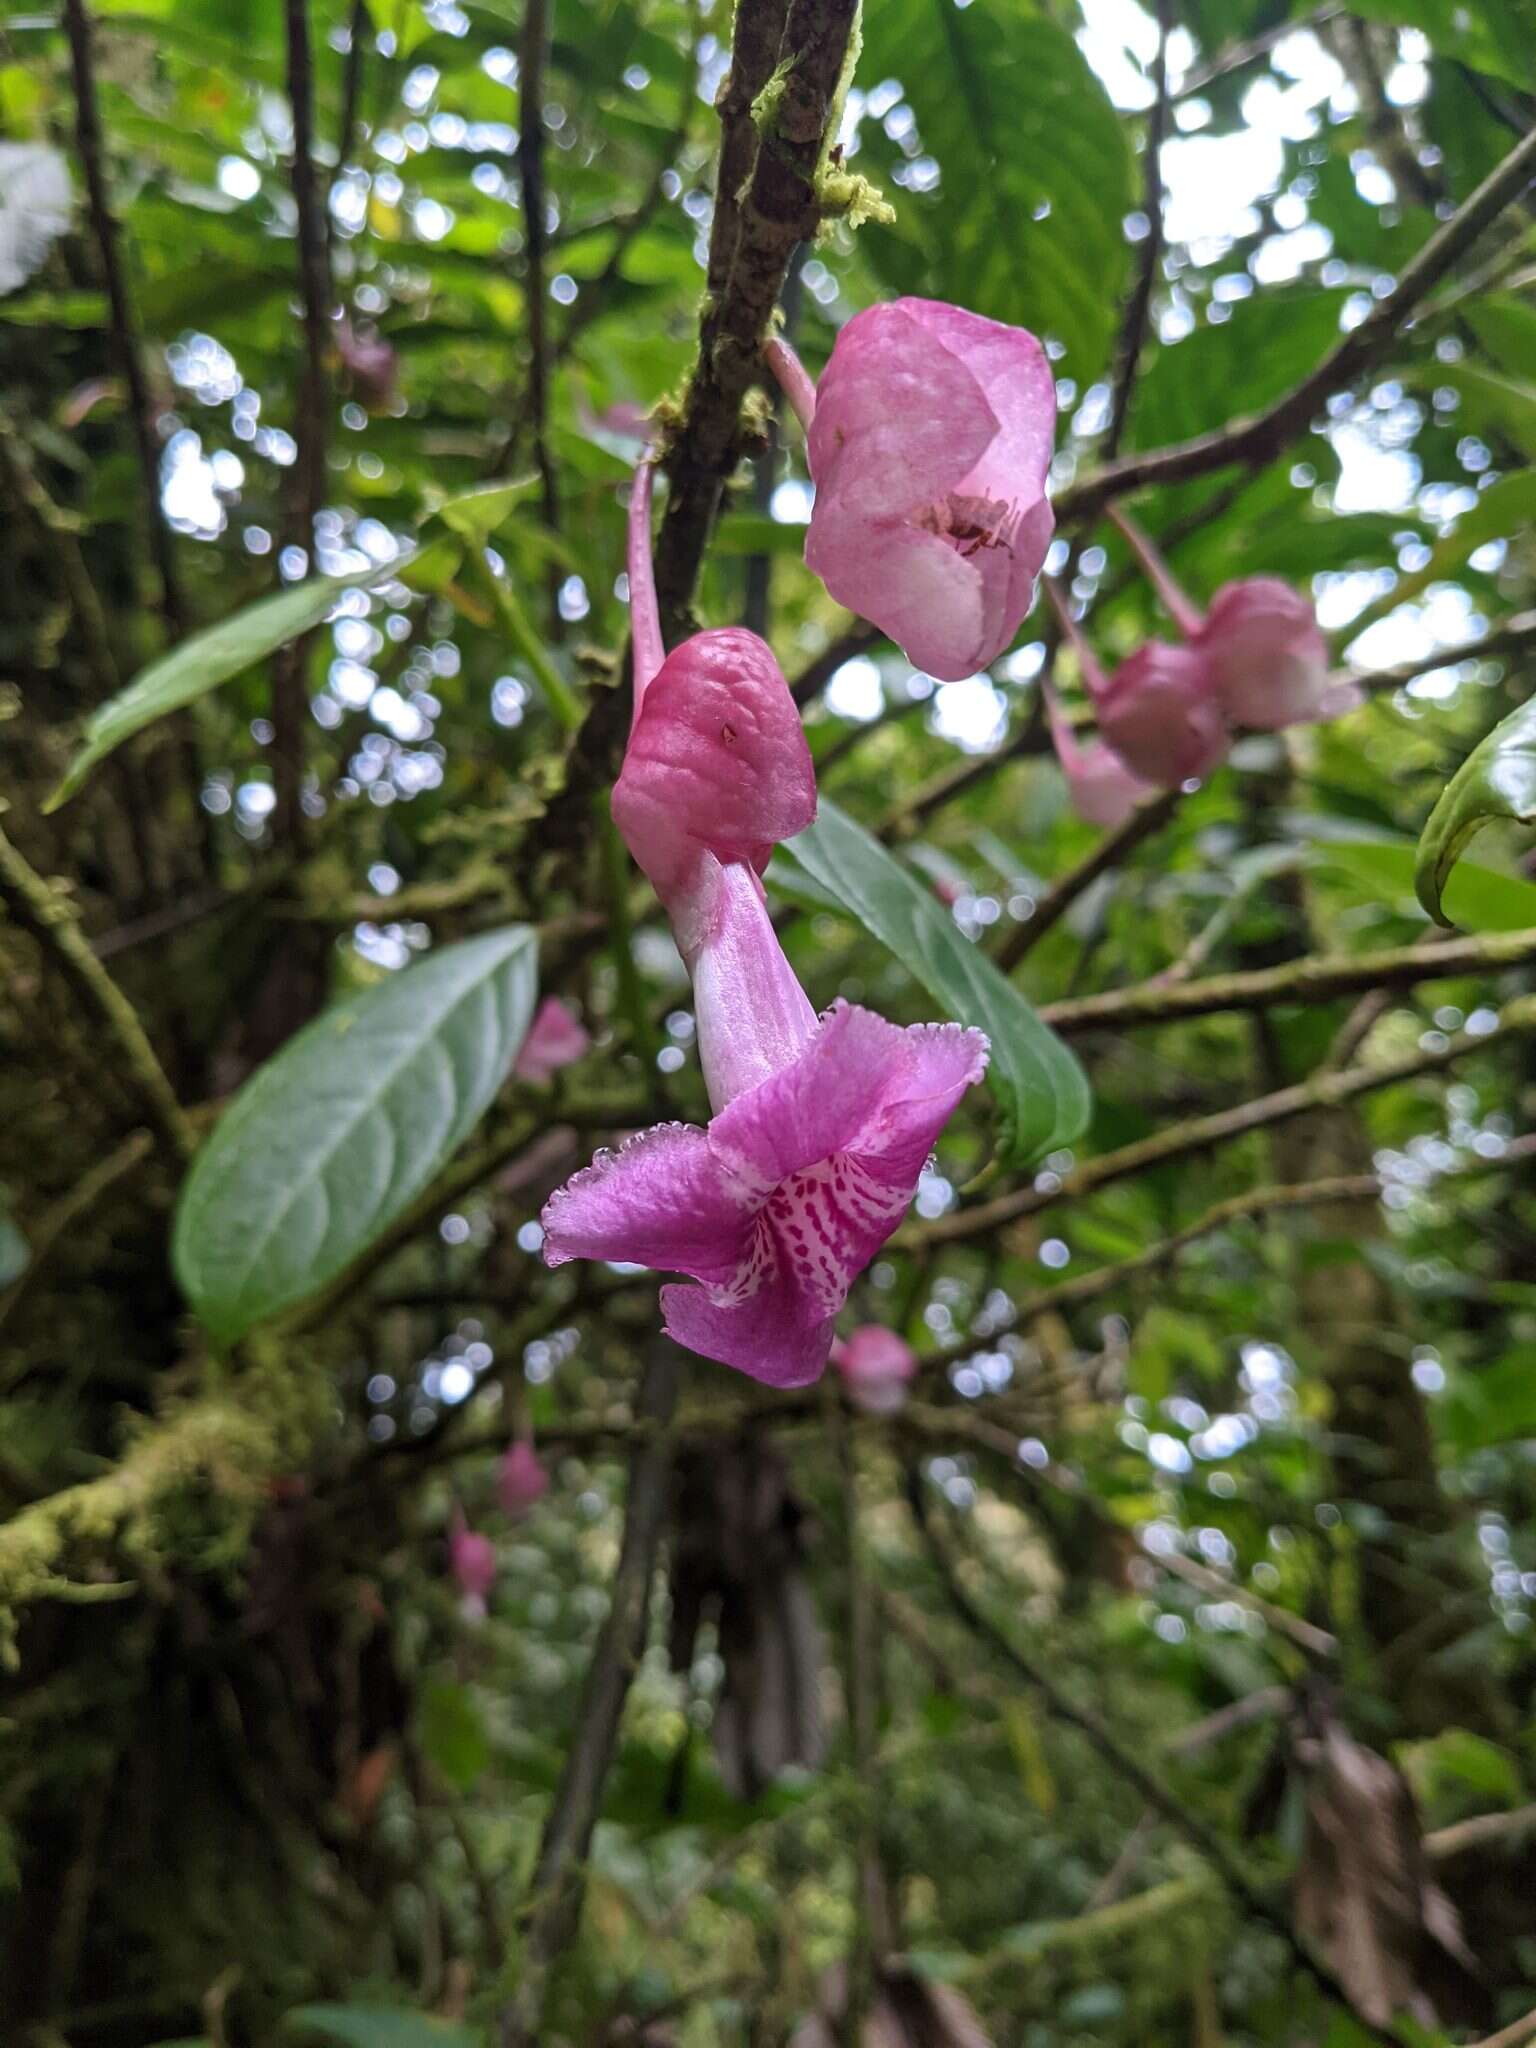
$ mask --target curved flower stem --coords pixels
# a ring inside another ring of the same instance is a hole
[[[764,344],[764,358],[785,394],[803,429],[808,433],[814,416],[816,400],[816,387],[792,346],[782,339],[775,336]]]
[[[1042,576],[1040,582],[1065,638],[1071,647],[1089,694],[1096,704],[1102,700],[1109,688],[1108,678],[1085,636],[1055,578]]]
[[[1146,573],[1167,613],[1186,638],[1193,638],[1204,626],[1203,616],[1184,591],[1147,534],[1115,504],[1106,507],[1106,517],[1121,532]]]
[[[635,473],[628,515],[626,564],[630,605],[633,681],[633,718],[637,721],[644,693],[662,665],[664,654],[652,557],[650,520],[654,469],[650,462],[642,462]]]

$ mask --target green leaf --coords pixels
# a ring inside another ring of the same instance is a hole
[[[835,901],[900,960],[952,1019],[986,1030],[992,1045],[988,1079],[1005,1112],[999,1150],[1010,1164],[1025,1164],[1076,1138],[1086,1126],[1090,1109],[1089,1086],[1075,1058],[1041,1022],[1027,1001],[958,929],[947,911],[873,837],[824,797],[815,823],[779,849],[784,869]]]
[[[93,712],[86,726],[84,743],[43,809],[51,813],[77,793],[95,767],[121,744],[147,726],[190,703],[326,620],[344,591],[397,574],[406,557],[388,565],[342,576],[313,579],[262,598],[184,641],[141,671],[131,684]]]
[[[1536,929],[1536,883],[1465,860],[1457,865],[1445,889],[1445,904],[1452,922],[1470,933]],[[1414,913],[1415,852],[1412,843],[1370,839],[1314,842],[1316,864],[1337,871],[1356,884],[1363,897],[1379,903],[1385,899],[1388,908]]]
[[[1066,344],[1062,371],[1086,385],[1103,369],[1109,354],[1128,257],[1121,221],[1135,203],[1128,128],[1070,34],[1034,11],[990,0],[962,9],[951,0],[884,0],[865,10],[862,80],[900,79],[925,156],[942,168],[933,190],[902,192],[889,175],[907,161],[873,118],[863,121],[858,169],[868,166],[898,210],[897,224],[862,228],[859,241],[879,275],[898,289],[946,298]]]
[[[178,1204],[173,1241],[176,1275],[193,1308],[219,1343],[230,1344],[259,1322],[310,1297],[347,1269],[409,1206],[470,1132],[498,1091],[529,1023],[536,991],[536,934],[514,925],[444,948],[424,962],[333,1006],[279,1051],[241,1090],[195,1161]]]
[[[8,1287],[21,1277],[31,1262],[30,1247],[24,1235],[8,1215],[0,1207],[0,1289]]]
[[[419,1736],[423,1752],[453,1785],[466,1792],[490,1762],[490,1743],[483,1716],[467,1687],[451,1682],[429,1683],[422,1694],[418,1719]]]
[[[1452,921],[1441,906],[1447,878],[1466,845],[1486,824],[1501,818],[1524,824],[1536,823],[1536,698],[1531,699],[1498,725],[1468,757],[1439,798],[1420,839],[1415,884],[1420,903],[1432,918],[1445,925]]]
[[[483,2048],[478,2036],[466,2027],[402,2008],[318,2004],[306,2006],[288,2014],[283,2023],[285,2030],[299,2029],[345,2048]]]
[[[1499,76],[1526,93],[1536,87],[1536,4],[1531,0],[1436,0],[1357,0],[1353,11],[1368,18],[1421,31],[1428,37],[1437,56],[1461,62],[1476,70]]]
[[[482,548],[529,494],[536,479],[525,477],[508,483],[479,487],[444,501],[434,508],[430,518],[441,522],[460,538]]]

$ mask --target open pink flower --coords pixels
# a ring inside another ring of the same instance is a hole
[[[810,822],[815,806],[814,773],[787,687],[764,643],[735,629],[699,634],[662,661],[649,554],[649,471],[641,470],[632,504],[629,561],[637,714],[612,810],[623,835],[664,902],[693,981],[701,1059],[714,1115],[707,1128],[663,1124],[598,1157],[549,1199],[542,1216],[548,1264],[584,1257],[637,1263],[697,1282],[661,1290],[665,1329],[680,1344],[780,1387],[807,1384],[825,1369],[834,1321],[852,1282],[905,1214],[930,1148],[962,1094],[985,1070],[986,1037],[954,1025],[900,1028],[845,1002],[816,1017],[773,931],[759,877],[774,844]]]
[[[1056,411],[1054,380],[1044,351],[1033,335],[940,302],[904,297],[857,314],[841,329],[819,386],[814,387],[785,344],[771,341],[765,352],[807,429],[807,460],[817,491],[804,558],[832,595],[889,633],[916,666],[942,680],[964,679],[1006,651],[1028,611],[1055,522],[1044,489],[1053,451]]]
[[[451,1523],[448,1548],[450,1571],[463,1597],[464,1613],[474,1617],[484,1617],[487,1599],[497,1575],[496,1551],[491,1539],[471,1529],[461,1508],[455,1507]]]
[[[1217,589],[1204,616],[1190,600],[1154,544],[1126,515],[1114,510],[1110,516],[1129,542],[1190,649],[1205,657],[1213,688],[1227,719],[1235,725],[1266,731],[1327,718],[1348,707],[1350,698],[1330,681],[1328,647],[1310,600],[1280,579],[1267,576],[1244,578]]]
[[[839,1340],[832,1348],[832,1362],[842,1377],[850,1401],[867,1413],[887,1414],[896,1412],[904,1403],[907,1385],[918,1371],[918,1357],[909,1344],[895,1332],[877,1323],[858,1326],[846,1340]]]
[[[1198,649],[1149,640],[1106,677],[1054,582],[1046,586],[1092,699],[1101,736],[1133,776],[1145,783],[1171,788],[1209,774],[1226,755],[1231,735],[1207,659]]]
[[[548,1491],[550,1484],[549,1475],[530,1440],[519,1437],[511,1443],[502,1458],[498,1474],[498,1497],[504,1513],[513,1520],[521,1519]]]
[[[541,1005],[514,1061],[513,1072],[518,1079],[535,1083],[545,1081],[558,1069],[581,1058],[590,1047],[591,1039],[575,1011],[558,997],[549,997]]]
[[[1103,738],[1083,746],[1062,713],[1053,691],[1046,687],[1046,709],[1053,743],[1074,809],[1085,821],[1113,831],[1125,822],[1143,799],[1153,793],[1154,785],[1137,776]]]

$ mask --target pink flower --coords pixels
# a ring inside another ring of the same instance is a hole
[[[1090,680],[1101,735],[1134,773],[1144,781],[1168,788],[1209,775],[1227,755],[1231,736],[1209,665],[1201,651],[1153,640],[1145,643],[1096,688]]]
[[[1310,601],[1278,578],[1263,576],[1242,579],[1217,589],[1204,618],[1186,595],[1152,541],[1124,514],[1115,509],[1110,515],[1131,546],[1189,647],[1206,657],[1213,690],[1231,724],[1268,731],[1330,717],[1351,705],[1348,695],[1330,682],[1328,647]]]
[[[530,1439],[518,1438],[510,1444],[501,1461],[498,1476],[498,1497],[504,1513],[513,1520],[521,1519],[548,1491],[551,1480]]]
[[[1311,603],[1280,579],[1256,576],[1227,585],[1217,591],[1194,643],[1206,654],[1227,716],[1239,726],[1270,730],[1331,716],[1328,648]]]
[[[1155,787],[1137,776],[1102,738],[1084,746],[1079,741],[1061,711],[1053,692],[1046,688],[1046,708],[1053,744],[1075,811],[1085,821],[1110,831],[1119,828]]]
[[[1064,631],[1074,649],[1085,684],[1094,704],[1101,736],[1132,775],[1144,783],[1172,788],[1210,773],[1226,755],[1231,735],[1207,659],[1198,649],[1149,640],[1107,678],[1054,582],[1046,586]]]
[[[881,1325],[868,1324],[857,1327],[846,1341],[838,1341],[832,1348],[832,1362],[841,1374],[850,1400],[868,1413],[887,1414],[897,1411],[905,1401],[907,1383],[917,1374],[919,1364],[915,1351],[895,1332]]]
[[[985,667],[1008,648],[1029,608],[1055,521],[1043,491],[1053,449],[1056,409],[1054,380],[1043,349],[1032,335],[940,302],[906,297],[859,313],[842,328],[817,388],[782,342],[770,342],[766,354],[807,428],[807,460],[817,491],[804,558],[832,595],[888,632],[916,666],[942,680],[962,679]]]
[[[491,1539],[471,1530],[461,1508],[455,1507],[450,1525],[449,1546],[450,1571],[463,1597],[463,1612],[474,1617],[484,1617],[487,1598],[494,1585],[497,1574],[496,1551]]]
[[[590,1047],[591,1039],[575,1011],[558,997],[549,997],[541,1004],[514,1062],[513,1073],[517,1078],[531,1082],[544,1082],[558,1069],[581,1058]]]
[[[734,628],[696,635],[663,661],[649,556],[649,473],[642,469],[632,501],[629,562],[637,710],[629,748],[614,796],[614,819],[666,906],[693,981],[701,1059],[714,1116],[707,1129],[671,1123],[642,1133],[577,1174],[544,1208],[544,1257],[551,1266],[579,1257],[636,1263],[698,1283],[661,1289],[665,1330],[680,1344],[777,1386],[806,1385],[825,1369],[835,1319],[851,1284],[904,1215],[937,1132],[985,1065],[986,1037],[954,1025],[899,1028],[844,1002],[817,1019],[773,931],[758,875],[776,842],[809,823],[815,808],[814,772],[787,686],[764,643]]]
[[[388,409],[396,394],[399,360],[392,346],[374,334],[358,334],[347,318],[342,318],[335,329],[335,343],[338,359],[346,371],[352,392],[370,412]]]

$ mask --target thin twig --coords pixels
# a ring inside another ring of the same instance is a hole
[[[1154,101],[1149,111],[1143,146],[1144,214],[1148,224],[1133,289],[1126,306],[1115,367],[1110,418],[1103,445],[1103,461],[1113,461],[1119,451],[1139,369],[1158,266],[1164,243],[1162,178],[1159,154],[1166,134],[1169,99],[1167,65],[1170,0],[1157,0],[1158,42],[1153,65]]]
[[[1495,932],[1350,956],[1311,956],[1270,968],[1175,983],[1153,981],[1137,986],[1043,1006],[1041,1017],[1061,1034],[1176,1022],[1223,1012],[1260,1010],[1287,1003],[1318,1003],[1363,990],[1389,991],[1437,978],[1495,972],[1536,960],[1536,928],[1512,932]]]
[[[326,212],[320,197],[315,163],[314,89],[307,0],[284,0],[288,90],[294,134],[290,178],[297,214],[298,279],[304,340],[295,428],[296,451],[288,541],[313,562],[317,520],[325,495],[328,394],[326,363],[332,304]],[[274,783],[277,799],[273,830],[292,847],[302,836],[303,741],[307,725],[305,670],[311,636],[302,636],[275,657],[272,697]]]
[[[553,535],[560,530],[560,509],[557,479],[548,441],[548,288],[545,274],[548,220],[544,172],[545,145],[544,85],[552,30],[553,0],[526,0],[518,51],[519,123],[516,158],[522,205],[524,241],[524,293],[529,345],[527,393],[535,465],[540,479],[542,516],[545,529]],[[550,615],[552,627],[558,630],[558,566],[550,566]]]
[[[174,1160],[189,1160],[196,1145],[190,1126],[134,1008],[92,952],[80,931],[71,905],[34,870],[0,828],[0,897],[16,920],[51,955],[78,996],[110,1033],[122,1056],[126,1072],[141,1097],[153,1125]]]
[[[6,1291],[0,1293],[0,1333],[40,1275],[55,1245],[121,1180],[131,1173],[151,1150],[150,1133],[140,1130],[131,1132],[118,1146],[97,1162],[25,1232],[30,1255],[28,1266]],[[12,1383],[27,1364],[19,1352],[0,1364],[0,1389]]]
[[[1032,1186],[924,1224],[905,1228],[895,1242],[909,1246],[926,1246],[966,1238],[1066,1200],[1079,1199],[1130,1176],[1208,1151],[1219,1145],[1317,1109],[1338,1107],[1371,1092],[1446,1069],[1464,1058],[1536,1028],[1536,995],[1513,1000],[1500,1014],[1497,1025],[1483,1034],[1463,1031],[1434,1046],[1386,1062],[1327,1073],[1211,1115],[1171,1126],[1155,1135],[1088,1161],[1054,1184]]]
[[[878,628],[863,620],[855,618],[826,646],[822,653],[810,660],[791,684],[791,694],[797,707],[802,709],[820,693],[835,674],[851,659],[878,643],[883,637]]]
[[[1254,1885],[1234,1850],[1164,1784],[1162,1780],[1093,1709],[1069,1696],[1042,1662],[1025,1649],[966,1591],[950,1548],[930,1515],[920,1476],[912,1474],[908,1497],[933,1559],[946,1597],[964,1624],[1041,1696],[1052,1715],[1077,1729],[1101,1760],[1138,1791],[1146,1805],[1159,1814],[1203,1856],[1240,1906],[1279,1934],[1297,1964],[1348,2012],[1354,2010],[1342,1984],[1328,1965],[1315,1956],[1297,1933],[1287,1913]],[[1375,2039],[1401,2044],[1402,2038],[1394,2028],[1372,2028],[1357,2017],[1357,2024]]]
[[[646,1640],[651,1588],[669,1493],[673,1441],[671,1432],[682,1376],[683,1353],[662,1337],[649,1355],[636,1404],[637,1421],[647,1425],[632,1458],[624,1534],[608,1612],[589,1666],[561,1781],[544,1829],[531,1886],[527,1929],[519,1952],[519,1984],[500,2018],[500,2048],[534,2048],[539,2039],[549,1971],[576,1933],[585,1889],[585,1864],[630,1685]]]
[[[1341,4],[1328,4],[1315,9],[1310,15],[1282,20],[1270,28],[1221,50],[1209,61],[1184,75],[1174,97],[1181,100],[1205,92],[1214,83],[1265,58],[1283,39],[1325,26],[1345,11]]]
[[[1243,418],[1184,442],[1109,462],[1061,493],[1056,502],[1061,523],[1089,520],[1115,499],[1150,486],[1181,482],[1239,462],[1256,468],[1276,456],[1308,427],[1329,396],[1349,386],[1389,350],[1424,299],[1507,205],[1519,198],[1536,173],[1536,133],[1535,129],[1520,142],[1404,268],[1396,284],[1305,378],[1260,414]]]
[[[1044,890],[1031,912],[1010,932],[996,955],[997,964],[1004,973],[1011,973],[1102,874],[1121,864],[1134,850],[1164,827],[1182,800],[1183,790],[1176,787],[1144,800],[1120,827],[1104,835],[1085,858]]]
[[[187,615],[161,495],[160,455],[155,428],[155,412],[144,371],[120,245],[120,230],[110,203],[105,170],[105,149],[95,82],[92,24],[84,0],[64,0],[63,17],[70,48],[75,100],[76,142],[85,176],[90,222],[105,283],[112,324],[112,342],[127,390],[141,482],[146,501],[148,536],[162,592],[164,610],[173,639],[185,632]]]

